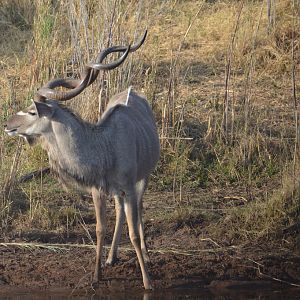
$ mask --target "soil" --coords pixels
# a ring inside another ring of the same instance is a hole
[[[195,216],[179,221],[170,217],[165,219],[153,217],[154,211],[147,216],[145,224],[146,237],[150,252],[151,263],[148,267],[155,289],[186,287],[210,287],[214,289],[249,288],[265,286],[275,283],[280,284],[282,288],[289,287],[291,283],[300,285],[300,236],[297,230],[286,234],[276,241],[261,240],[256,243],[238,244],[234,245],[220,239],[216,241],[206,236],[208,223],[200,217]],[[85,243],[83,228],[77,232],[69,232],[65,234],[39,231],[23,233],[18,238],[14,237],[8,238],[0,244],[0,289],[2,293],[13,288],[23,288],[39,290],[53,290],[62,288],[77,292],[84,292],[114,289],[122,290],[133,289],[142,290],[142,283],[140,270],[137,264],[136,256],[130,245],[127,234],[124,234],[120,247],[118,263],[114,266],[104,267],[103,281],[96,287],[91,286],[92,271],[94,266],[95,248]],[[109,227],[107,241],[109,246],[113,227],[112,213],[108,223]],[[150,212],[153,205],[147,204]]]

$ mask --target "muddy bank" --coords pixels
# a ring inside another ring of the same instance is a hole
[[[186,287],[184,286],[203,287],[209,286],[215,289],[241,288],[250,281],[258,288],[262,288],[267,281],[276,283],[276,280],[281,280],[281,287],[288,287],[289,283],[300,284],[300,256],[287,249],[272,246],[246,247],[213,248],[190,250],[183,244],[181,249],[172,248],[170,244],[150,251],[151,263],[149,269],[155,289]],[[84,291],[92,291],[91,282],[95,252],[94,248],[89,246],[45,245],[41,247],[36,244],[0,244],[0,285],[2,290],[14,287],[36,289],[46,289],[65,288],[69,290]],[[142,287],[141,275],[134,252],[123,246],[120,251],[120,261],[114,266],[104,267],[104,281],[96,288],[122,291],[136,289],[140,291]],[[262,282],[261,286],[256,282]],[[244,282],[240,286],[239,282]]]
[[[193,214],[187,214],[180,218],[175,214],[171,203],[165,196],[164,203],[145,198],[145,206],[146,210],[145,223],[146,240],[150,251],[151,264],[148,266],[155,290],[191,287],[198,288],[210,286],[214,290],[225,290],[239,288],[249,282],[260,288],[269,284],[265,282],[280,284],[280,288],[292,287],[290,284],[300,285],[300,236],[298,231],[292,231],[282,235],[275,241],[264,239],[250,243],[229,242],[227,237],[212,239],[208,229],[215,217],[209,208],[209,218],[203,213],[207,208],[202,196],[196,196],[199,201],[199,208],[193,200]],[[92,291],[91,280],[95,257],[95,249],[92,243],[92,238],[95,242],[95,222],[92,211],[87,210],[83,217],[85,229],[81,226],[60,232],[48,230],[31,229],[19,231],[13,228],[0,238],[0,290],[4,291],[13,288],[45,290],[61,289],[79,292]],[[114,266],[104,267],[104,281],[99,285],[98,290],[116,290],[120,291],[133,290],[142,291],[142,282],[140,270],[137,263],[136,256],[130,244],[127,231],[123,230],[122,242],[120,246],[118,263]],[[115,218],[113,208],[108,214],[107,251],[111,242]],[[224,205],[217,206],[219,202],[215,201],[215,214],[221,215],[219,211]],[[236,282],[244,282],[241,286]],[[256,284],[262,281],[262,285]]]

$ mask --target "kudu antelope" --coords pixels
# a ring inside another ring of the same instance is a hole
[[[81,79],[57,79],[49,82],[37,91],[34,101],[29,107],[13,116],[7,121],[5,131],[10,135],[17,135],[22,137],[30,144],[39,141],[48,154],[50,166],[64,183],[70,182],[81,186],[92,193],[96,217],[96,234],[97,240],[94,282],[98,282],[101,278],[101,260],[106,230],[106,203],[104,195],[108,194],[115,198],[116,214],[116,224],[111,248],[106,263],[109,265],[114,263],[117,257],[117,249],[120,238],[122,225],[126,215],[130,238],[136,252],[142,274],[145,289],[151,289],[151,283],[145,264],[149,259],[144,239],[144,234],[142,218],[142,199],[150,173],[154,169],[159,157],[159,140],[153,114],[145,98],[129,89],[111,98],[100,120],[97,124],[86,123],[58,102],[70,99],[79,94],[96,79],[100,70],[110,70],[119,66],[126,58],[129,52],[137,50],[143,43],[146,37],[146,32],[140,42],[131,47],[117,46],[108,48],[100,52],[95,63],[88,64],[81,75]],[[104,64],[103,60],[112,52],[119,52],[123,53],[121,57],[112,63]],[[70,90],[54,90],[58,87],[63,87]]]

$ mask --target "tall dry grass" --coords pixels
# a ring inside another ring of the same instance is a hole
[[[152,188],[174,190],[174,200],[179,206],[185,204],[185,191],[216,187],[228,189],[228,194],[235,193],[236,186],[243,190],[243,195],[253,203],[244,209],[249,215],[259,207],[266,217],[275,219],[263,195],[280,186],[281,178],[290,172],[286,169],[292,159],[296,162],[298,130],[298,108],[297,99],[299,88],[298,78],[299,68],[299,34],[296,29],[299,24],[299,2],[284,1],[257,1],[171,1],[69,0],[64,2],[45,0],[33,2],[27,0],[1,1],[0,11],[2,39],[0,46],[2,75],[1,80],[1,125],[10,114],[28,104],[35,89],[54,77],[78,77],[85,63],[93,60],[100,49],[115,44],[126,44],[135,40],[148,28],[149,32],[146,44],[137,52],[131,55],[121,67],[111,72],[101,74],[94,85],[68,104],[85,119],[94,122],[98,119],[111,95],[131,85],[145,93],[155,112],[161,138],[162,152],[161,161],[152,179]],[[11,178],[47,165],[45,154],[38,148],[33,150],[24,145],[17,164],[13,163],[16,150],[15,141],[8,139],[1,131],[1,186],[10,186],[12,191],[8,194],[2,188],[3,200],[2,213],[9,219],[11,215],[4,207],[11,205],[13,197],[25,197],[25,199],[42,198],[42,194],[52,198],[56,184],[48,185],[48,193],[42,178],[30,186],[11,184]],[[230,224],[244,224],[238,217],[240,210],[229,215]],[[279,219],[285,224],[293,222],[296,218],[280,215]],[[280,196],[275,203],[282,205],[287,200]],[[44,205],[42,200],[36,207],[43,211]],[[264,232],[265,221],[257,230]],[[231,225],[231,230],[238,231],[238,226]],[[21,189],[24,193],[13,193]],[[10,165],[16,166],[12,172]]]

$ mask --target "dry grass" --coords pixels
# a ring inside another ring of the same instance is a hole
[[[99,49],[112,44],[126,44],[139,36],[147,26],[149,33],[146,44],[119,69],[100,76],[96,83],[69,104],[85,119],[96,122],[109,96],[132,84],[146,94],[155,112],[161,137],[162,151],[161,161],[153,177],[151,188],[173,190],[175,203],[180,203],[188,189],[223,187],[230,189],[242,188],[246,199],[260,199],[241,209],[232,210],[225,219],[228,231],[240,232],[242,236],[251,237],[275,230],[274,224],[291,224],[296,218],[297,213],[291,213],[285,196],[272,197],[273,186],[279,187],[282,177],[290,178],[290,163],[294,156],[295,132],[295,113],[292,89],[292,44],[295,51],[294,63],[296,74],[299,74],[299,33],[294,29],[299,27],[299,14],[289,1],[278,1],[276,8],[276,23],[270,26],[264,1],[245,1],[243,6],[237,1],[173,1],[70,0],[65,2],[41,1],[16,0],[0,2],[0,30],[1,34],[0,51],[0,66],[3,75],[0,79],[1,123],[18,108],[26,106],[35,89],[54,77],[77,77],[85,63],[94,59]],[[51,199],[56,185],[47,185],[42,179],[31,184],[19,186],[17,190],[23,189],[24,193],[17,192],[2,203],[11,203],[11,199],[19,197],[29,202],[40,197],[41,193]],[[3,187],[8,180],[15,150],[15,140],[11,140],[0,132],[1,173],[0,182]],[[45,154],[38,147],[33,151],[24,145],[16,175],[47,165]],[[36,215],[37,225],[48,219],[42,227],[60,226],[50,220],[53,216],[46,212],[43,202],[35,206],[35,214],[29,213],[29,219]],[[284,189],[297,189],[297,180],[292,180],[295,184]],[[11,217],[2,207],[1,212],[8,217],[7,225]],[[295,86],[298,95],[300,87],[297,80]],[[175,191],[180,191],[179,196],[175,196]],[[267,192],[269,197],[262,197]]]

